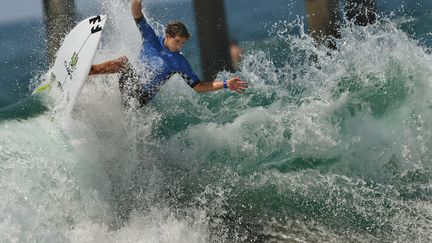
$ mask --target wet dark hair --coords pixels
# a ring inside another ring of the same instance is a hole
[[[239,46],[239,42],[237,40],[233,39],[231,40],[230,41],[230,46]]]
[[[166,26],[165,33],[167,35],[174,38],[174,37],[179,36],[188,39],[190,38],[190,34],[185,25],[179,21],[172,21]]]

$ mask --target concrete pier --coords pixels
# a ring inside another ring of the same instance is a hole
[[[205,81],[213,81],[219,71],[226,70],[232,70],[232,64],[229,52],[229,41],[227,27],[225,19],[225,14],[224,1],[220,0],[193,0],[196,19],[201,61]]]
[[[56,56],[57,51],[61,44],[61,42],[64,37],[71,29],[75,23],[75,5],[74,0],[43,0],[44,16],[44,22],[46,30],[48,50],[48,57],[50,65],[54,63]]]

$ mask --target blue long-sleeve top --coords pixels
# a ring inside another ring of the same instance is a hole
[[[149,25],[144,17],[135,20],[143,38],[143,46],[139,57],[140,61],[148,66],[150,66],[155,75],[151,81],[143,84],[143,92],[145,92],[148,100],[150,100],[154,97],[161,86],[166,83],[167,80],[175,74],[180,74],[182,77],[191,88],[195,87],[200,81],[193,71],[187,59],[179,52],[172,52],[164,46],[164,38],[157,36],[153,28]]]

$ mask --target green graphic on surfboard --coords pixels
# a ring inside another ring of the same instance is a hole
[[[49,91],[51,91],[52,87],[52,83],[58,82],[57,83],[61,89],[61,84],[56,79],[56,75],[53,73],[51,73],[50,79],[49,83],[42,86],[37,89],[33,92],[33,94],[37,94],[42,92],[46,90]]]
[[[76,68],[78,61],[78,55],[75,51],[70,59],[69,63],[68,64],[65,60],[65,67],[67,71],[69,77],[72,81],[73,77],[72,75]]]
[[[70,59],[70,61],[68,64],[65,60],[65,67],[67,71],[69,78],[71,79],[73,78],[72,75],[75,70],[78,63],[78,59],[79,59],[78,55],[75,51]],[[40,87],[32,93],[35,94],[40,93],[46,90],[49,91],[51,91],[53,82],[54,83],[57,83],[58,87],[61,88],[62,88],[61,84],[60,82],[56,80],[56,75],[53,73],[51,73],[50,79],[49,83],[44,85]]]

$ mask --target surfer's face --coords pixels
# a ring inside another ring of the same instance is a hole
[[[165,47],[167,47],[170,51],[175,52],[176,52],[180,51],[183,46],[187,41],[188,39],[184,37],[176,36],[177,37],[172,37],[168,35],[166,35],[165,40]]]

